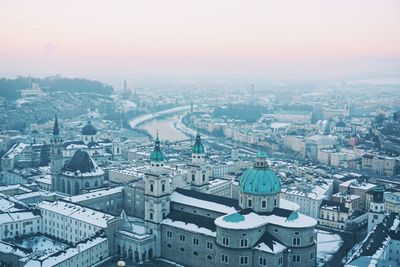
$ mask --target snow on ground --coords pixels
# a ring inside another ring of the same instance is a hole
[[[31,248],[34,253],[41,254],[48,254],[62,250],[63,250],[68,247],[67,245],[55,240],[49,238],[44,236],[37,236],[28,238],[22,240],[21,244],[18,244],[22,247],[27,248]]]
[[[338,235],[330,232],[319,230],[315,230],[315,231],[317,235],[317,266],[323,266],[326,262],[330,260],[334,253],[342,246],[343,242],[342,238]]]

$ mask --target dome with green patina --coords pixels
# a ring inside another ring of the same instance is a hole
[[[257,159],[258,158],[266,159],[267,157],[267,152],[266,154],[265,150],[261,149],[259,149],[256,155]]]
[[[159,162],[164,161],[165,158],[163,152],[161,150],[160,145],[160,141],[158,135],[158,133],[156,138],[155,145],[155,146],[153,150],[150,155],[150,160],[155,162]]]
[[[205,153],[205,149],[203,144],[202,144],[200,135],[201,134],[197,133],[196,140],[193,146],[192,147],[192,152],[196,154],[203,154]]]
[[[281,192],[281,188],[280,181],[278,176],[271,170],[267,167],[268,165],[266,159],[267,157],[266,152],[260,149],[256,156],[256,160],[254,166],[243,173],[240,178],[239,183],[240,192],[242,193],[254,195],[273,195]]]

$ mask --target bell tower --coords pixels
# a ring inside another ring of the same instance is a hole
[[[209,179],[209,175],[210,171],[206,162],[205,157],[205,150],[204,146],[201,141],[201,137],[198,131],[194,145],[192,147],[192,151],[191,162],[192,163],[188,164],[187,181],[190,182],[192,190],[204,192],[208,189]]]
[[[160,222],[170,213],[170,189],[169,178],[164,170],[164,164],[165,158],[160,146],[160,141],[157,132],[157,135],[154,148],[150,155],[150,162],[151,166],[149,172],[145,173],[145,217],[144,219],[147,233],[155,235],[156,241],[155,256],[158,257],[161,255],[161,229]]]
[[[374,226],[382,222],[385,216],[385,206],[384,195],[385,189],[383,185],[379,185],[372,189],[372,194],[373,198],[371,202],[370,203],[370,210],[368,213],[368,233],[372,230]]]
[[[53,191],[60,191],[60,185],[58,179],[58,175],[61,170],[63,166],[62,144],[63,140],[60,134],[57,115],[55,115],[55,117],[52,136],[50,140],[51,149],[50,150],[50,160],[52,188]]]

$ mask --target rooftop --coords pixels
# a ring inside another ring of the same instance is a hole
[[[63,201],[59,201],[53,202],[44,201],[38,204],[39,209],[53,212],[81,221],[103,228],[107,227],[109,222],[115,219],[115,216],[81,206],[76,204]]]
[[[271,224],[278,225],[283,227],[292,228],[304,228],[313,227],[317,224],[316,220],[308,216],[302,214],[295,211],[287,210],[279,208],[275,208],[272,212],[264,213],[255,213],[252,209],[248,208],[234,213],[219,217],[215,220],[215,224],[220,227],[228,229],[250,229],[260,227],[267,224]]]
[[[212,236],[216,237],[216,227],[212,218],[207,217],[178,211],[172,210],[168,216],[162,221],[162,224],[169,225],[173,227],[179,228],[194,232],[199,232],[203,234]]]
[[[78,150],[74,153],[74,155],[73,156],[63,168],[61,171],[63,175],[70,176],[99,176],[104,174],[104,172],[100,167],[99,168],[95,162],[89,155],[86,151]]]
[[[238,205],[238,200],[233,199],[225,197],[218,196],[204,193],[178,188],[171,194],[171,202],[179,203],[185,205],[197,207],[207,210],[218,212],[224,214],[231,213],[236,211],[240,209]]]

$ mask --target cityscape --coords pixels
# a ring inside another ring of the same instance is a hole
[[[75,267],[85,266],[108,267],[232,266],[323,267],[400,266],[400,15],[400,3],[393,1],[340,1],[333,3],[255,1],[252,5],[245,1],[197,2],[171,0],[171,3],[144,3],[139,1],[101,2],[60,1],[59,6],[51,1],[5,1],[0,4],[0,16],[4,22],[0,30],[0,114],[0,267]],[[246,21],[238,21],[237,14],[242,14]],[[332,35],[325,35],[325,29],[332,31]]]

